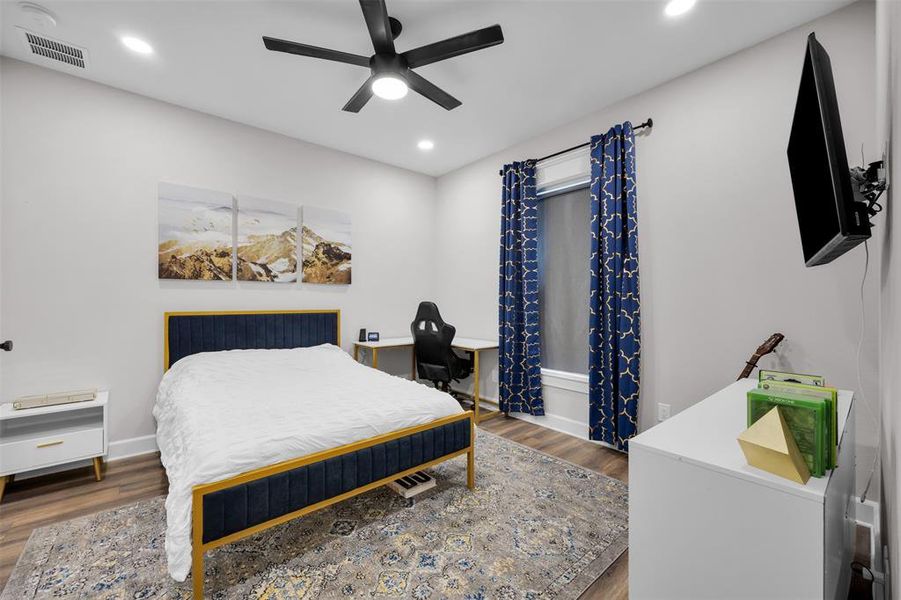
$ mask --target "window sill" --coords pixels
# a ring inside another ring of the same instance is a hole
[[[544,386],[567,390],[588,395],[588,383],[589,379],[587,374],[575,373],[544,368],[541,370],[542,378],[542,385]]]

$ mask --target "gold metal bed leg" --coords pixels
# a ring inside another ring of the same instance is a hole
[[[475,421],[474,419],[470,421],[470,447],[467,453],[467,485],[470,490],[474,489],[475,485]]]
[[[203,551],[193,550],[192,571],[193,596],[195,600],[199,600],[203,598],[204,579],[203,562]]]
[[[203,599],[204,577],[204,558],[203,537],[202,533],[203,529],[203,495],[195,492],[192,501],[192,575],[193,597],[196,600]]]

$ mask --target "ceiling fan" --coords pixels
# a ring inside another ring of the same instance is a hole
[[[372,74],[344,106],[343,111],[358,113],[374,94],[386,99],[399,99],[406,95],[409,87],[447,110],[451,110],[461,105],[460,101],[412,70],[416,68],[502,43],[504,39],[501,26],[495,25],[453,37],[398,54],[395,50],[394,41],[401,33],[402,25],[397,19],[388,16],[385,0],[359,0],[375,52],[370,57],[264,36],[263,41],[268,50],[335,61],[369,68]]]

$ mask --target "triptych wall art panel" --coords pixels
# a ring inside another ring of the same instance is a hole
[[[302,230],[302,281],[306,283],[329,284],[351,284],[351,218],[349,214],[329,209],[308,206],[303,208],[303,225],[299,226],[300,207],[294,204],[241,195],[236,200],[233,194],[160,182],[158,197],[159,230],[158,275],[160,279],[247,281],[292,283],[298,280],[298,229]]]
[[[349,214],[333,210],[309,206],[303,207],[302,253],[303,259],[303,282],[326,284],[351,284],[351,260],[352,256],[351,239],[351,220]]]
[[[297,238],[298,206],[290,204],[246,196],[238,196],[237,238],[237,279],[247,281],[292,282],[297,281]]]
[[[233,199],[231,194],[208,190],[161,183],[159,187],[159,227],[158,272],[160,279],[220,280],[231,280],[233,268]]]

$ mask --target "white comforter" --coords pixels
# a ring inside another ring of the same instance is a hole
[[[462,412],[460,406],[448,395],[428,387],[363,366],[335,345],[322,346],[287,350],[242,350],[196,354],[178,361],[162,378],[153,412],[157,422],[157,440],[168,479],[166,551],[170,576],[183,582],[191,568],[191,487],[226,478],[246,471]]]

